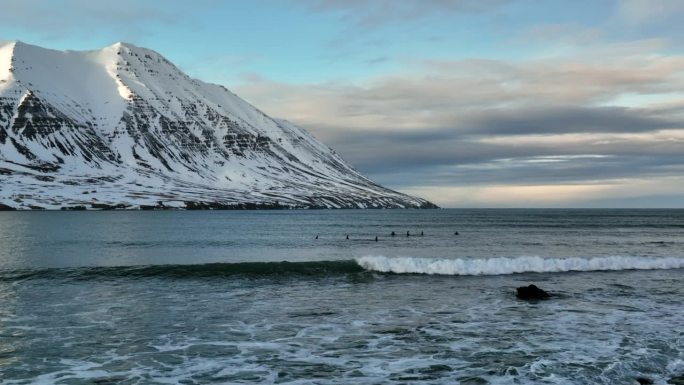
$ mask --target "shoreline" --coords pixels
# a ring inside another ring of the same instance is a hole
[[[63,206],[55,209],[36,206],[31,206],[28,208],[18,208],[0,203],[0,212],[3,211],[199,211],[214,210],[218,211],[239,210],[351,210],[357,209],[368,210],[378,210],[389,209],[404,210],[417,209],[421,210],[426,209],[440,209],[440,207],[428,202],[420,206],[408,207],[391,206],[381,207],[330,207],[315,205],[284,205],[277,203],[259,203],[249,202],[230,204],[222,204],[217,202],[187,201],[184,206],[167,206],[160,202],[156,205],[147,205],[115,204],[91,203],[87,205],[83,205]]]

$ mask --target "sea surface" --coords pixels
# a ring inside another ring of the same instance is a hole
[[[661,384],[684,373],[684,210],[446,210],[63,212],[0,212],[0,384],[566,384],[635,384],[639,376]],[[548,301],[517,300],[514,288],[533,283],[554,294]]]

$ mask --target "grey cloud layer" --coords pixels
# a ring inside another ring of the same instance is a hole
[[[478,136],[465,135],[449,130],[440,130],[415,134],[392,134],[375,132],[361,133],[349,133],[332,138],[328,142],[338,149],[362,170],[378,176],[396,173],[415,176],[433,175],[436,169],[447,170],[453,175],[449,178],[437,177],[441,184],[514,181],[522,183],[537,182],[544,180],[548,182],[593,180],[600,171],[602,178],[612,177],[621,178],[630,175],[669,172],[667,168],[684,166],[684,133],[677,138],[649,138],[647,134],[637,140],[623,134],[581,135],[568,139],[552,136],[539,143],[529,140],[503,137],[495,141],[489,141]],[[558,173],[559,170],[576,170],[581,165],[585,174]],[[414,183],[414,180],[403,180],[401,184]],[[500,175],[501,170],[506,170],[507,176]],[[532,174],[520,171],[537,170]]]
[[[629,133],[655,131],[682,127],[681,122],[661,116],[655,112],[616,107],[580,107],[574,106],[562,107],[555,106],[538,108],[507,110],[491,110],[481,114],[470,121],[459,123],[466,126],[465,131],[473,134],[482,135],[490,134],[495,135],[558,134],[587,133]]]

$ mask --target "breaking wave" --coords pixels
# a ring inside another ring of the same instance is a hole
[[[581,258],[577,257],[567,258],[545,258],[533,256],[525,257],[470,258],[444,259],[405,257],[365,256],[356,259],[357,263],[366,270],[383,273],[410,274],[459,275],[499,275],[534,272],[540,273],[585,271],[675,269],[684,268],[684,257],[601,257]]]
[[[567,258],[516,257],[438,259],[434,258],[372,256],[364,256],[351,260],[339,260],[300,262],[259,262],[168,265],[59,268],[52,268],[33,270],[0,270],[0,281],[16,281],[38,279],[60,279],[81,280],[129,278],[133,279],[158,278],[176,279],[245,277],[308,277],[336,276],[371,272],[378,273],[448,275],[499,275],[535,272],[539,273],[585,271],[675,269],[684,268],[684,257],[613,257]]]

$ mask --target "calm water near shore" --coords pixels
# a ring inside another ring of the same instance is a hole
[[[631,384],[641,375],[661,384],[684,371],[684,210],[347,210],[329,211],[0,212],[0,384],[207,384],[263,383],[302,384]],[[535,283],[555,294],[552,299],[534,303],[515,299],[515,287]]]

